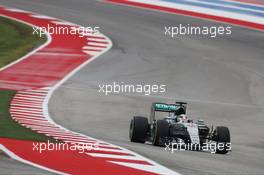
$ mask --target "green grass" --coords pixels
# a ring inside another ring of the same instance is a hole
[[[20,125],[11,118],[9,111],[10,103],[12,99],[16,92],[14,91],[0,91],[0,137],[4,137],[11,138],[26,140],[43,141],[51,140],[51,139],[42,134],[35,133],[35,132],[30,129],[24,127]]]
[[[1,17],[0,18],[0,68],[18,59],[33,49],[44,43],[46,41],[46,37],[41,38],[37,36],[32,34],[33,30],[32,27],[28,26],[24,24]],[[19,124],[12,119],[9,112],[10,104],[13,97],[16,93],[15,91],[0,90],[0,137],[12,138],[17,139],[25,140],[44,141],[50,140],[53,141],[53,139],[48,137],[43,134],[39,134],[30,129],[24,127]]]
[[[26,54],[46,41],[46,37],[40,37],[37,35],[32,35],[33,31],[32,27],[18,22],[1,17],[0,18],[0,68],[12,62]]]

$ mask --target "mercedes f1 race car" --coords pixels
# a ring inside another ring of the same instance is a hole
[[[150,142],[156,146],[165,146],[172,145],[174,146],[180,143],[180,147],[188,145],[188,149],[197,150],[204,150],[205,146],[207,149],[209,144],[215,146],[208,149],[213,149],[216,151],[213,153],[225,154],[231,151],[230,134],[229,130],[226,126],[209,127],[205,124],[203,120],[199,120],[196,122],[194,122],[186,116],[187,103],[183,102],[176,102],[175,104],[153,103],[151,107],[151,113],[149,119],[145,117],[138,116],[134,116],[131,121],[129,135],[131,142],[145,143],[146,141]],[[155,117],[157,112],[165,112],[169,114],[162,119],[157,120]]]

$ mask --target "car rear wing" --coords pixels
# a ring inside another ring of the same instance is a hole
[[[187,103],[183,102],[177,102],[174,104],[159,103],[155,102],[156,103],[152,103],[151,109],[150,122],[153,122],[155,119],[155,113],[156,111],[163,112],[171,112],[176,114],[174,115],[186,114]]]
[[[175,104],[171,104],[159,103],[153,103],[152,106],[153,110],[157,111],[166,112],[174,112],[178,111],[178,110],[180,106]]]

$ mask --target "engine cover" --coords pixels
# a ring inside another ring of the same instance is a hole
[[[186,142],[190,142],[194,144],[200,144],[200,140],[199,135],[198,125],[194,123],[175,123],[177,124],[172,124],[170,127],[170,135],[175,138],[179,138],[184,140]]]
[[[196,144],[200,144],[200,140],[199,135],[198,125],[194,123],[182,123],[187,129],[191,142],[191,143]]]

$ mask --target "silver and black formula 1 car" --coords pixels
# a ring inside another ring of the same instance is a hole
[[[187,103],[183,102],[176,102],[175,104],[153,103],[151,107],[151,112],[149,120],[145,117],[138,116],[134,116],[131,121],[130,126],[129,137],[132,142],[144,143],[147,141],[151,143],[156,146],[164,146],[170,143],[182,143],[189,146],[195,146],[195,148],[199,150],[209,143],[215,143],[215,153],[224,154],[231,150],[230,139],[230,133],[228,128],[223,126],[211,127],[211,128],[206,125],[203,120],[199,120],[196,123],[192,120],[187,118],[186,113]],[[154,119],[157,112],[167,112],[168,114],[165,118],[158,120]]]

